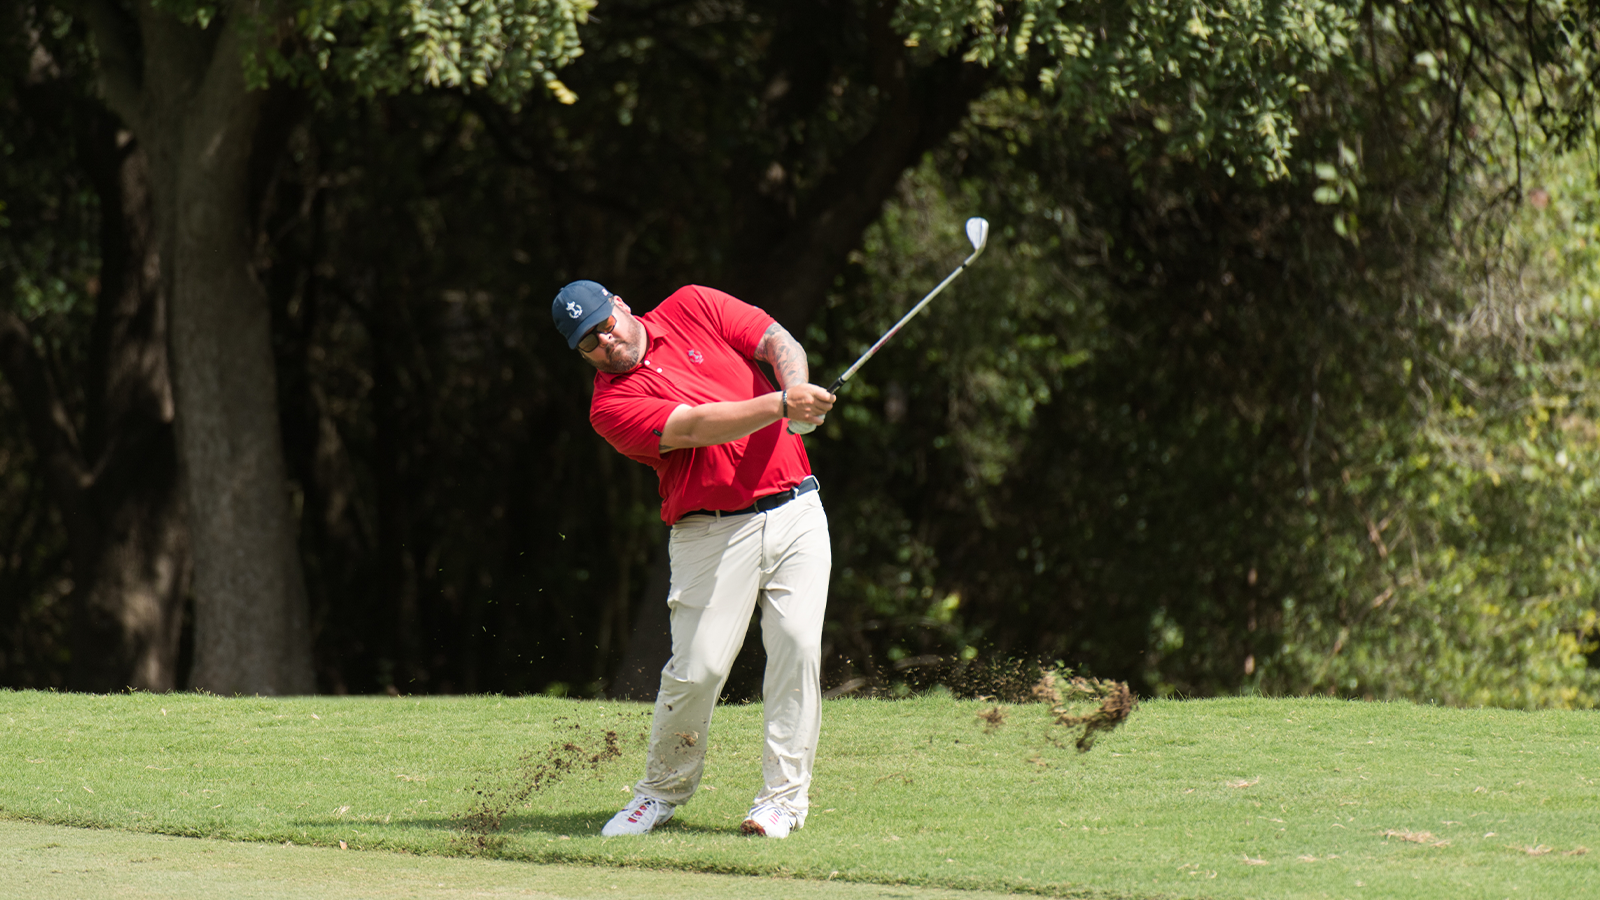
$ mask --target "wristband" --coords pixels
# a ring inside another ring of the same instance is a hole
[[[781,401],[781,418],[787,419],[787,391],[785,388],[781,393],[780,399]]]

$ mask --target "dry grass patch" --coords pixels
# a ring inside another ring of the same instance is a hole
[[[1403,841],[1421,844],[1434,847],[1448,846],[1451,841],[1439,839],[1432,833],[1428,831],[1403,831],[1391,829],[1383,832],[1382,836],[1386,838],[1396,838]]]

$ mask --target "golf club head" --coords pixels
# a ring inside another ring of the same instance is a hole
[[[971,217],[965,223],[966,234],[974,248],[975,253],[983,250],[986,244],[989,232],[989,224],[987,220],[981,217]]]

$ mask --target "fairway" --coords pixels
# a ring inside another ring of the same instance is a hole
[[[638,839],[598,837],[599,826],[628,796],[644,753],[649,706],[543,697],[222,699],[203,695],[0,694],[0,815],[40,822],[264,844],[258,853],[311,845],[329,850],[281,859],[394,860],[384,888],[350,896],[415,896],[405,866],[462,867],[451,877],[488,879],[483,890],[585,894],[601,882],[493,882],[489,872],[546,872],[527,863],[585,864],[591,873],[763,875],[761,893],[832,890],[841,883],[1142,899],[1155,897],[1583,897],[1600,875],[1600,722],[1592,713],[1460,710],[1406,704],[1264,699],[1148,702],[1089,754],[1079,755],[1038,705],[1009,707],[1002,725],[989,731],[977,716],[988,704],[931,696],[902,701],[830,700],[808,825],[786,841],[765,841],[737,834],[758,778],[760,706],[719,707],[702,793],[656,834]],[[104,850],[104,858],[160,851]],[[275,870],[297,879],[300,862]],[[608,732],[620,754],[602,754]]]
[[[649,897],[655,900],[737,900],[751,895],[748,877],[672,871],[450,858],[200,839],[0,821],[0,900],[165,900],[206,897],[234,900],[388,900],[395,898],[544,898]],[[766,882],[762,894],[799,900],[993,900],[1006,895],[922,888],[788,879],[780,883]]]

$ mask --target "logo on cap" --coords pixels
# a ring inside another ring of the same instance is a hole
[[[583,309],[581,304],[576,301],[569,301],[566,306],[566,310],[571,318],[576,319],[581,318],[583,314]]]

